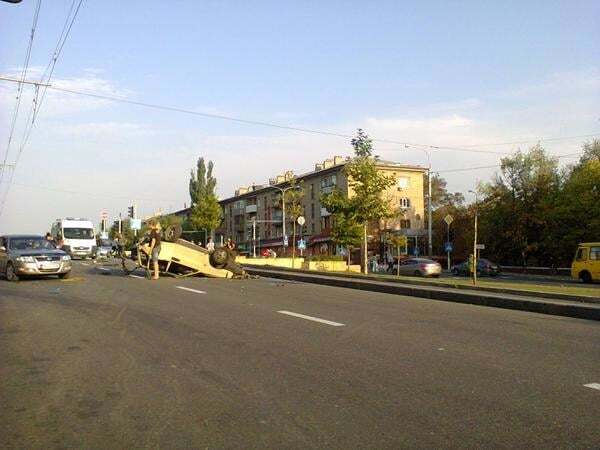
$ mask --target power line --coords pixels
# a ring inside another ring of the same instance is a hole
[[[27,49],[19,84],[18,84],[16,101],[11,123],[6,152],[4,156],[3,163],[0,167],[0,183],[1,185],[4,174],[4,169],[8,158],[19,111],[22,96],[23,84],[30,84],[25,82],[30,60],[33,43],[41,6],[41,0],[38,0],[35,7],[32,25]]]
[[[207,118],[223,120],[252,125],[295,131],[310,134],[316,134],[343,138],[346,139],[351,139],[355,136],[330,131],[290,126],[269,122],[238,118],[236,117],[200,112],[183,108],[133,100],[123,97],[65,88],[54,86],[49,86],[49,88],[57,91],[90,97],[105,100],[129,104],[142,107],[180,113],[193,115]],[[397,141],[388,139],[372,138],[372,142],[386,143],[421,149],[426,148],[436,150],[450,150],[476,153],[507,154],[503,152],[490,151],[474,149],[464,149],[456,147],[440,146]]]
[[[497,168],[501,167],[501,164],[495,164],[497,165],[480,166],[465,168],[461,168],[445,170],[435,171],[433,172],[442,173],[449,173],[462,172],[476,170],[488,169]],[[575,153],[560,155],[548,155],[552,158],[560,158],[558,159],[576,157],[582,154],[582,152]]]
[[[596,133],[592,134],[578,135],[573,136],[559,137],[554,137],[539,139],[508,142],[494,143],[477,144],[465,145],[461,145],[461,147],[478,147],[489,146],[512,145],[525,144],[532,143],[552,141],[566,140],[583,138],[600,136],[600,133]]]
[[[124,97],[93,92],[72,89],[50,85],[44,88],[44,92],[49,88],[57,91],[94,98],[149,108],[198,116],[208,118],[223,120],[252,125],[262,126],[299,132],[311,134],[316,134],[350,139],[355,136],[330,131],[291,126],[263,121],[246,119],[230,116],[201,112],[178,107],[145,102],[134,100]],[[423,144],[419,143],[405,142],[387,139],[377,138],[372,138],[373,142],[385,143],[403,146],[405,148],[458,151],[464,152],[481,153],[501,155],[507,155],[511,153],[478,149],[473,147],[501,145],[508,145],[512,143],[493,143],[457,146]],[[600,133],[595,133],[575,136],[544,138],[538,138],[538,140],[514,142],[514,144],[519,143],[551,141],[600,136]],[[14,79],[0,76],[0,80],[7,81],[15,81]],[[398,149],[395,151],[402,151],[405,149]]]
[[[57,61],[68,38],[73,25],[84,0],[79,0],[77,7],[71,17],[76,0],[73,0],[68,14],[64,24],[52,57],[38,84],[35,87],[35,93],[27,120],[23,138],[14,162],[14,166],[9,179],[4,196],[0,205],[0,217],[1,217],[9,194],[18,162],[31,134],[44,99],[56,65]],[[42,95],[38,104],[38,98],[40,84],[44,86]],[[50,71],[44,84],[44,77],[50,66]]]

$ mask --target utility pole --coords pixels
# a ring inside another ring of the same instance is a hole
[[[432,191],[431,168],[431,163],[429,160],[428,177],[428,256],[432,258]]]
[[[252,222],[253,234],[253,257],[256,258],[256,218],[253,218]]]
[[[477,280],[477,249],[478,215],[478,199],[477,192],[470,190],[469,192],[475,195],[475,206],[474,229],[474,233],[473,256],[473,265],[472,270],[473,284],[476,284]]]

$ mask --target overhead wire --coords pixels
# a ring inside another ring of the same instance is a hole
[[[5,167],[7,167],[7,162],[9,155],[12,141],[20,108],[24,83],[28,72],[32,49],[40,11],[41,7],[41,0],[37,0],[33,16],[33,20],[31,29],[27,48],[19,83],[18,83],[16,100],[11,122],[7,145],[2,164],[0,166],[0,186],[3,179]]]
[[[76,8],[74,12],[73,11],[76,0],[73,0],[53,54],[40,80],[40,84],[43,84],[43,92],[39,98],[39,84],[35,88],[35,93],[27,120],[22,141],[13,164],[9,179],[0,206],[0,216],[1,218],[10,191],[17,165],[19,161],[24,149],[28,142],[37,118],[55,69],[57,61],[61,54],[83,2],[83,0],[79,0]],[[44,78],[48,72],[47,76],[44,83]]]
[[[477,170],[489,169],[498,168],[502,166],[501,164],[496,164],[494,165],[480,166],[464,168],[460,168],[443,170],[433,171],[439,173],[447,173],[464,172],[468,171]],[[579,156],[584,152],[573,153],[560,155],[549,155],[550,158],[556,158],[560,159],[565,158],[570,158]]]

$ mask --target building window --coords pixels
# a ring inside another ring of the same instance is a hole
[[[401,219],[400,221],[400,225],[401,229],[410,229],[411,227],[411,225],[410,220],[405,219]]]
[[[403,208],[410,208],[411,204],[410,199],[408,198],[401,198],[399,204],[400,207]]]
[[[314,185],[312,184],[309,185],[310,195],[310,199],[313,200],[314,200]]]
[[[313,223],[315,222],[311,223],[311,233],[314,234],[315,232],[315,223]]]
[[[337,185],[337,178],[335,174],[328,176],[321,179],[321,189],[323,189],[333,187]]]
[[[315,217],[315,205],[313,204],[311,204],[311,218],[314,219]]]
[[[407,189],[409,186],[409,178],[407,177],[399,177],[397,183],[398,188],[401,189]]]

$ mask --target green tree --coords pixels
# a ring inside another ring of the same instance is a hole
[[[346,248],[347,252],[347,262],[349,267],[351,262],[351,254],[354,248],[359,247],[362,239],[362,226],[356,219],[352,206],[347,197],[340,190],[334,190],[332,193],[321,196],[321,205],[329,211],[336,211],[333,217],[333,223],[331,231],[331,237],[336,244]]]
[[[481,242],[485,243],[487,252],[500,257],[502,262],[527,264],[533,257],[537,264],[551,263],[552,252],[549,246],[556,201],[561,187],[561,179],[557,159],[549,156],[539,144],[524,152],[519,151],[514,155],[502,159],[500,172],[491,183],[483,184],[479,188],[483,196],[479,209]]]
[[[378,170],[375,160],[372,156],[372,141],[362,129],[358,129],[356,137],[352,139],[351,143],[354,149],[355,157],[344,169],[348,181],[349,189],[348,198],[330,205],[332,209],[326,208],[333,214],[346,211],[352,211],[352,216],[356,222],[362,225],[362,259],[361,264],[363,272],[367,274],[368,266],[367,260],[368,254],[367,234],[369,224],[394,215],[388,199],[383,198],[382,193],[396,182],[393,176],[387,176]]]
[[[192,169],[189,184],[189,190],[191,201],[191,212],[189,222],[195,230],[204,230],[206,234],[218,227],[222,219],[223,213],[216,194],[216,179],[213,175],[213,170],[214,166],[212,161],[209,161],[207,167],[203,157],[198,159],[196,170]]]

